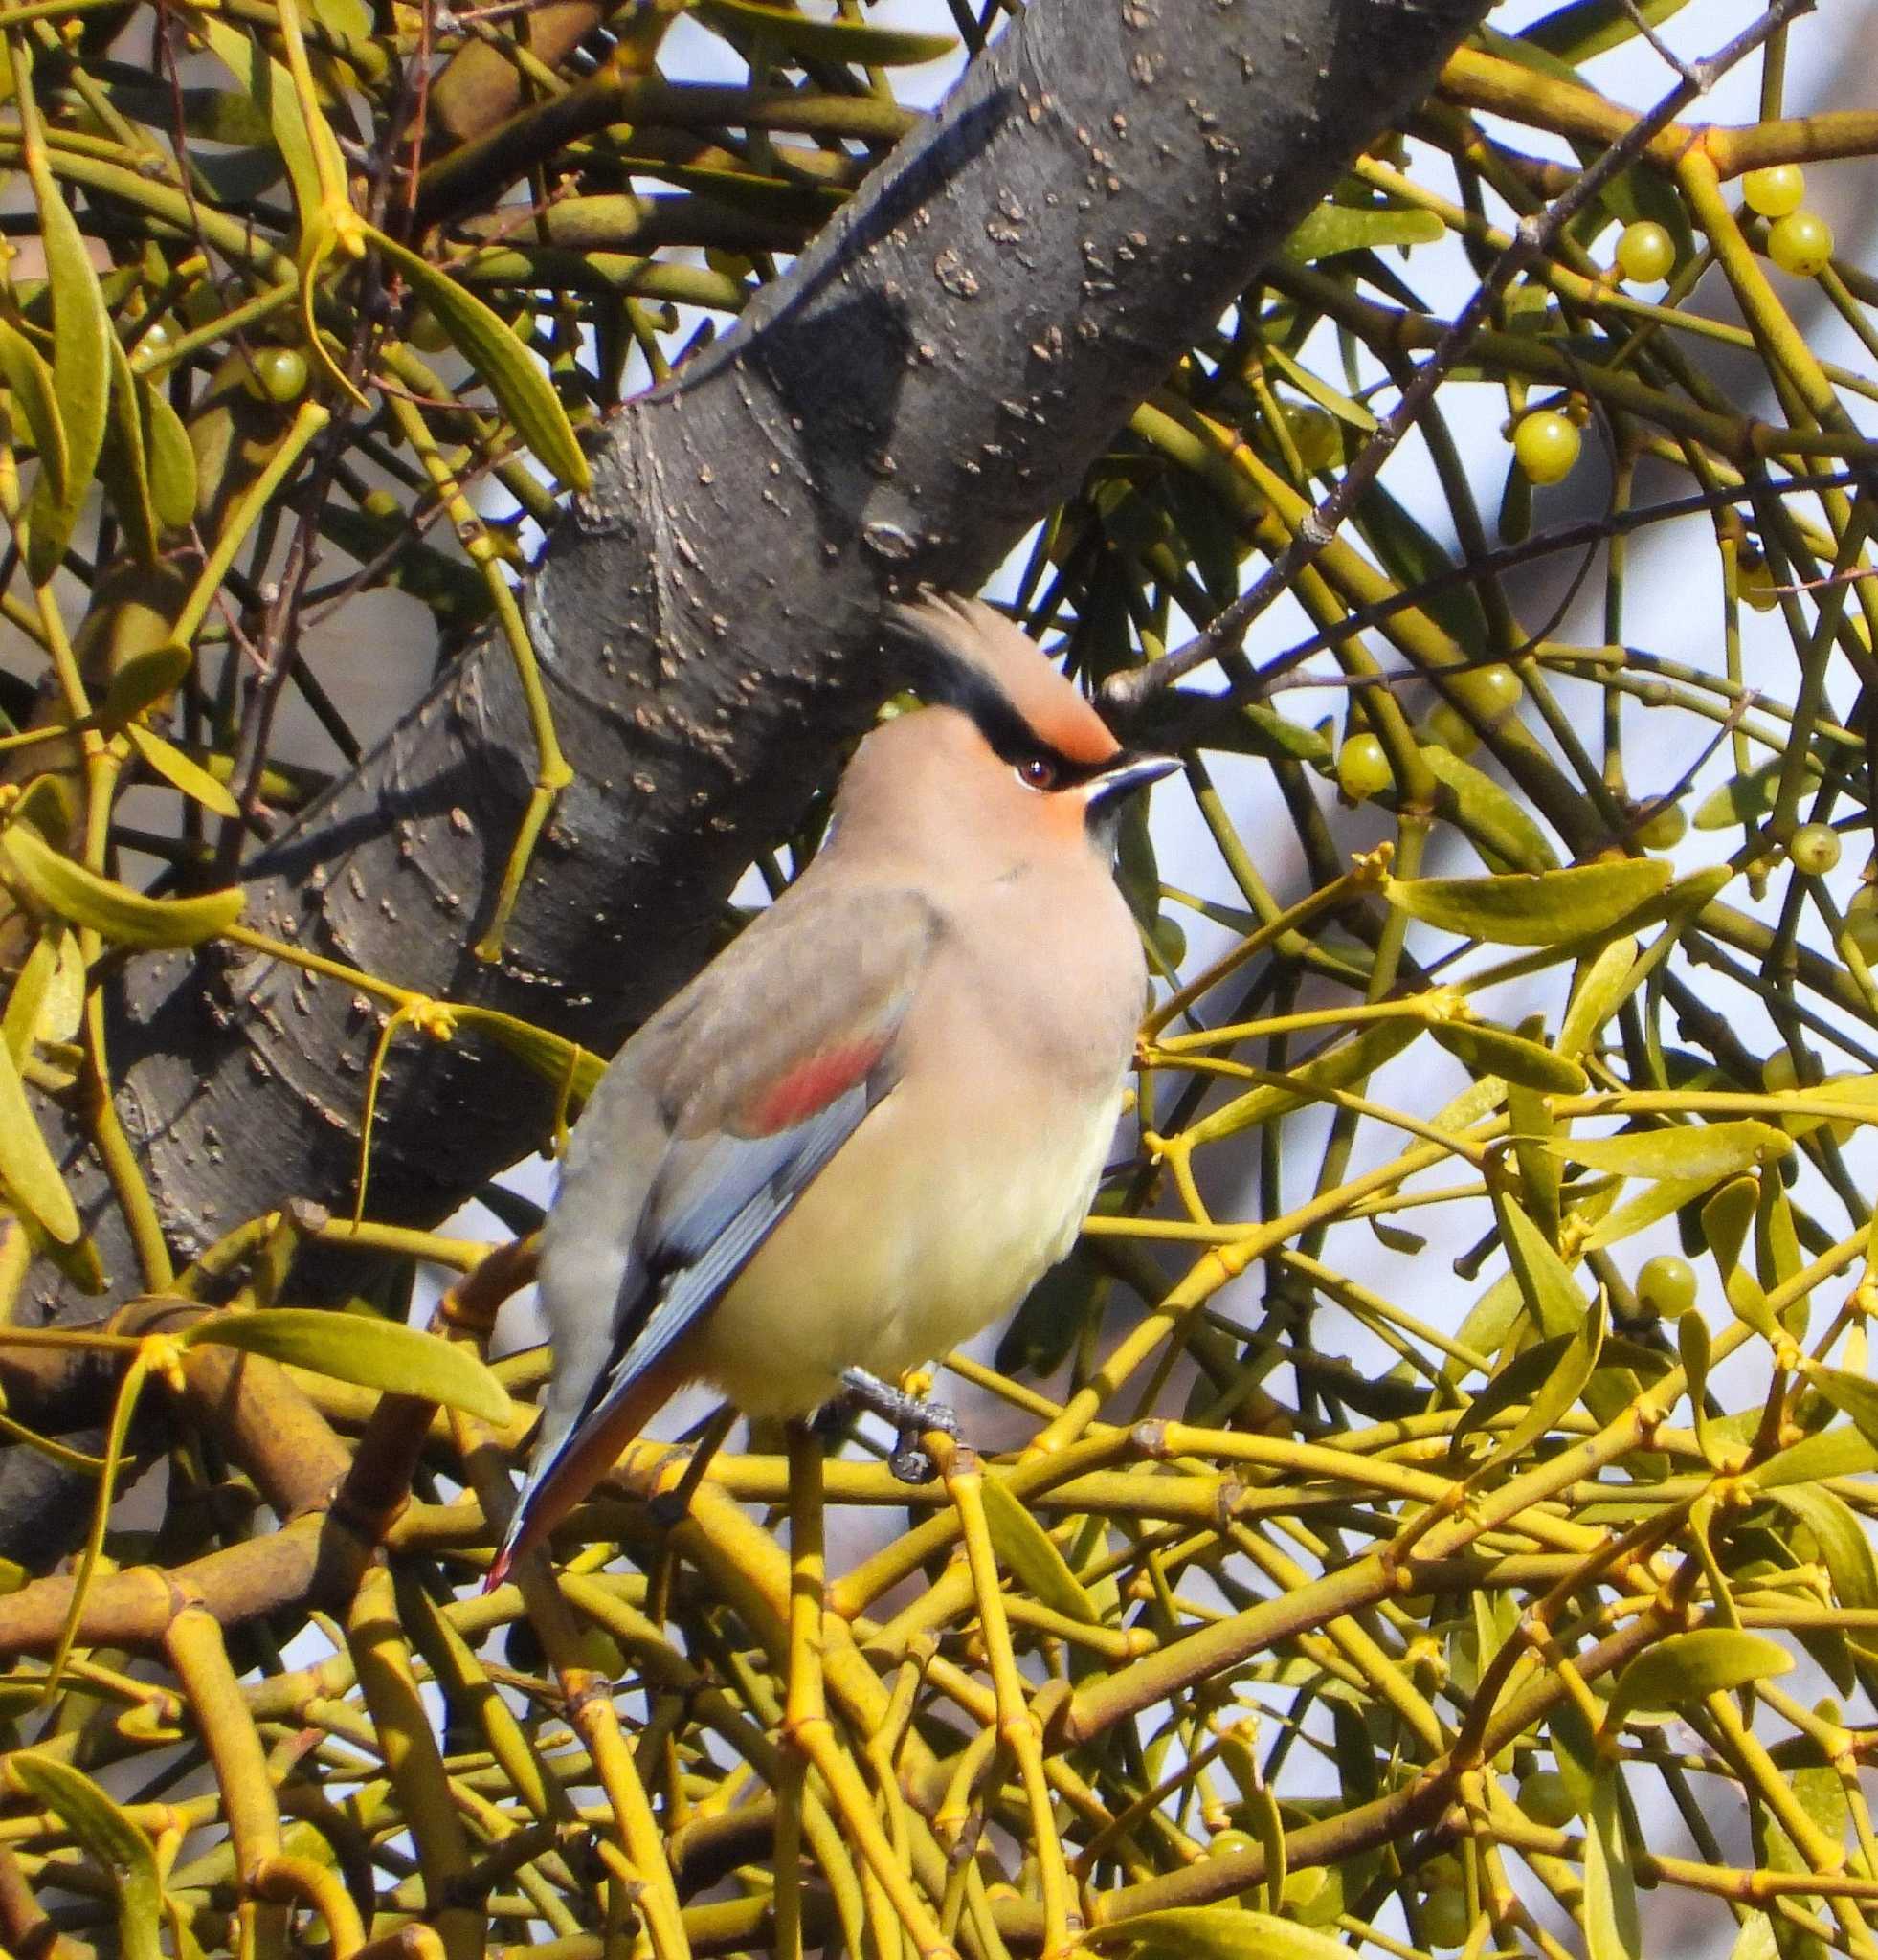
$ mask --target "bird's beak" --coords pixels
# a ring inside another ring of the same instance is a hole
[[[1137,791],[1179,770],[1183,766],[1177,758],[1153,752],[1124,750],[1109,767],[1088,780],[1088,808],[1091,813],[1118,811],[1123,803]]]

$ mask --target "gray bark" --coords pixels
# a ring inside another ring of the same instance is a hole
[[[1405,115],[1483,0],[1036,0],[735,330],[606,429],[592,492],[568,511],[530,580],[526,609],[561,738],[579,778],[558,802],[495,967],[471,958],[529,791],[534,747],[507,653],[489,641],[460,660],[386,743],[250,869],[252,922],[416,990],[523,1014],[608,1052],[709,952],[725,897],[755,850],[783,831],[891,682],[876,651],[874,623],[883,595],[916,580],[973,590],[1082,475],[1135,404],[1234,298],[1363,145]],[[363,1089],[380,1021],[351,991],[279,965],[180,955],[131,964],[114,1033],[122,1111],[176,1246],[185,1257],[241,1220],[297,1196],[349,1203]],[[516,1063],[480,1044],[406,1036],[395,1046],[372,1134],[371,1213],[429,1224],[543,1139],[551,1097]],[[95,1169],[74,1164],[120,1290],[135,1274]],[[0,1550],[40,1566],[61,1549],[17,1517],[0,1465]],[[94,1314],[44,1280],[47,1315]]]

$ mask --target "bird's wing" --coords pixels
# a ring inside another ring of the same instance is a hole
[[[562,1514],[683,1377],[677,1344],[717,1302],[803,1192],[898,1078],[895,1038],[943,926],[931,904],[913,891],[879,888],[819,891],[813,905],[779,901],[621,1052],[571,1141],[568,1176],[546,1236],[541,1289],[558,1350],[556,1382],[498,1569]],[[656,1164],[606,1162],[608,1146],[659,1156]],[[575,1297],[603,1274],[614,1299]]]

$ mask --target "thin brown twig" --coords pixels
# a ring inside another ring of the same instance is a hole
[[[1446,374],[1463,357],[1498,299],[1519,275],[1545,256],[1573,218],[1639,157],[1682,110],[1793,16],[1810,10],[1814,0],[1774,0],[1760,18],[1702,63],[1640,119],[1544,211],[1520,219],[1512,237],[1386,416],[1330,492],[1300,522],[1290,542],[1253,585],[1183,647],[1151,662],[1119,671],[1105,683],[1104,701],[1118,713],[1129,716],[1187,673],[1240,647],[1251,625],[1327,547],[1388,459],[1425,411]]]
[[[1273,656],[1243,680],[1233,682],[1215,695],[1180,695],[1179,700],[1196,703],[1194,715],[1211,717],[1278,692],[1284,678],[1307,659],[1455,590],[1580,546],[1592,546],[1661,523],[1754,500],[1755,487],[1745,483],[1550,526],[1522,540],[1448,568],[1350,612]],[[1798,492],[1848,487],[1860,480],[1858,472],[1843,471],[1782,479],[1780,489]],[[1490,658],[1447,670],[1459,674],[1473,666],[1502,664],[1507,657],[1496,654]],[[1546,636],[1528,635],[1528,648]],[[1360,678],[1350,680],[1352,686],[1366,684]]]

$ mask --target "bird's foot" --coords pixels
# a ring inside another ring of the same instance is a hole
[[[727,1403],[691,1433],[695,1439],[691,1455],[676,1486],[655,1492],[646,1503],[651,1522],[660,1529],[675,1529],[689,1513],[691,1501],[713,1458],[739,1419],[737,1409]]]
[[[957,1440],[961,1430],[955,1411],[949,1405],[913,1396],[858,1367],[843,1371],[842,1385],[852,1403],[880,1415],[897,1428],[897,1442],[888,1465],[897,1480],[910,1483],[924,1483],[937,1474],[937,1465],[921,1438],[926,1432],[938,1431]]]

